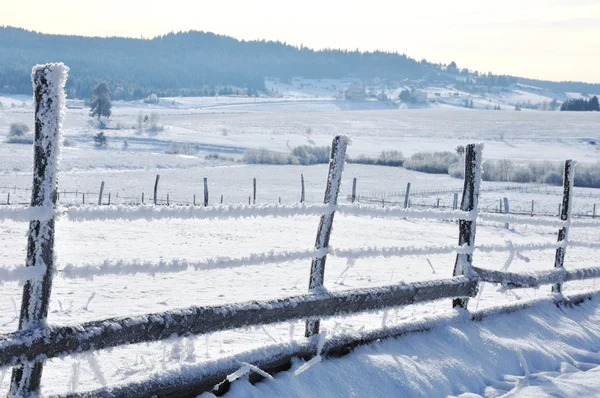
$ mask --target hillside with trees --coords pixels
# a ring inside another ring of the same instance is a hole
[[[563,102],[560,109],[562,111],[600,111],[600,106],[599,101],[597,95],[588,100],[584,99],[570,99]]]
[[[247,94],[252,95],[265,90],[264,78],[272,77],[287,81],[296,76],[307,78],[344,78],[371,79],[376,78],[393,81],[454,82],[458,81],[475,82],[480,85],[503,86],[521,82],[525,85],[533,80],[501,75],[481,74],[458,68],[453,61],[448,66],[413,59],[404,54],[384,52],[366,52],[328,49],[316,51],[302,46],[296,47],[281,42],[265,41],[242,41],[226,36],[196,31],[168,34],[150,39],[121,38],[115,37],[106,38],[44,34],[11,27],[0,27],[0,92],[8,94],[29,94],[31,90],[30,72],[33,65],[53,61],[63,61],[72,68],[66,88],[69,98],[90,98],[94,87],[101,82],[106,82],[114,100],[144,99],[153,93],[159,96],[209,96],[218,93],[217,89],[229,86],[241,88]],[[600,84],[535,81],[538,87],[560,87],[564,91],[587,92],[600,92]]]

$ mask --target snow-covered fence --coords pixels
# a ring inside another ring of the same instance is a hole
[[[600,222],[571,221],[573,168],[571,161],[566,161],[561,218],[553,220],[504,214],[479,214],[479,199],[483,145],[469,144],[465,152],[465,177],[460,210],[420,210],[403,207],[378,207],[355,203],[337,204],[349,139],[344,136],[335,136],[332,145],[324,204],[256,205],[256,179],[253,180],[253,194],[248,205],[208,206],[208,187],[206,178],[204,206],[159,206],[157,202],[158,174],[155,182],[154,205],[128,206],[103,206],[100,199],[98,206],[56,208],[57,160],[64,101],[63,91],[67,68],[58,63],[34,68],[36,88],[36,132],[33,194],[30,206],[26,208],[12,205],[0,208],[0,219],[30,222],[27,267],[0,268],[0,282],[17,281],[24,283],[23,304],[18,332],[0,335],[0,365],[14,366],[11,388],[12,395],[27,395],[38,391],[44,359],[138,343],[160,341],[175,336],[199,335],[218,331],[301,319],[306,321],[306,337],[312,337],[319,333],[319,319],[451,298],[452,306],[467,309],[469,297],[474,297],[481,282],[499,283],[508,288],[535,287],[546,284],[554,285],[553,292],[560,293],[563,282],[600,277],[600,266],[566,271],[564,265],[567,244],[577,247],[600,248],[600,244],[591,242],[568,242],[568,232],[573,226],[600,227]],[[320,219],[314,248],[299,251],[258,253],[239,258],[219,257],[200,262],[180,260],[152,263],[105,262],[98,264],[67,266],[58,271],[53,264],[54,221],[163,219],[167,218],[212,219],[313,216],[319,215]],[[276,263],[304,259],[312,261],[307,294],[274,300],[201,307],[196,306],[134,317],[112,318],[69,326],[52,326],[45,323],[53,277],[90,278],[101,275],[149,274]],[[446,279],[335,292],[328,292],[323,285],[327,255],[352,260],[360,258],[456,253],[453,276]],[[398,246],[337,250],[329,245],[335,213],[358,217],[401,218],[460,221],[458,245],[419,248]],[[512,253],[530,250],[556,250],[555,270],[518,274],[473,267],[474,252],[508,251]],[[552,244],[545,243],[476,245],[476,223],[481,220],[490,222],[559,227],[559,240]],[[160,386],[150,394],[136,383],[125,396],[163,394]],[[362,335],[348,339],[342,349],[373,340]],[[393,328],[371,332],[371,336],[393,337]],[[204,392],[197,387],[203,383],[180,387],[191,394]],[[298,354],[299,350],[291,350],[276,361],[289,360],[289,356]],[[99,392],[90,392],[87,396],[112,396]],[[303,348],[304,356],[314,353]]]

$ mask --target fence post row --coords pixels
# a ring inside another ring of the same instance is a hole
[[[468,212],[474,215],[474,220],[459,220],[459,246],[467,246],[471,251],[474,247],[476,227],[476,223],[481,175],[481,165],[483,144],[468,144],[465,150],[465,172],[464,185],[461,203],[461,210]],[[468,275],[472,264],[472,252],[457,253],[456,261],[453,272],[453,276]],[[452,308],[456,307],[467,308],[468,302],[468,298],[455,298],[452,302]]]
[[[33,67],[32,76],[34,88],[35,116],[34,160],[31,207],[42,207],[53,214],[49,220],[32,220],[29,226],[26,267],[41,267],[45,269],[42,277],[29,279],[24,286],[19,322],[19,330],[38,328],[47,318],[54,271],[54,212],[57,194],[57,167],[60,138],[60,129],[64,118],[65,98],[64,88],[69,68],[60,62]],[[39,390],[43,366],[43,361],[21,364],[13,368],[9,396],[27,396]]]
[[[160,177],[160,176],[161,175],[157,174],[154,187],[154,198],[153,196],[154,205],[157,205],[157,193],[158,185]]]
[[[326,189],[324,197],[324,204],[329,205],[328,210],[321,217],[318,228],[315,246],[315,250],[324,250],[324,253],[312,260],[309,283],[309,291],[314,292],[323,286],[325,267],[327,255],[326,253],[329,243],[336,206],[346,157],[346,151],[349,140],[346,136],[336,136],[333,140],[331,149],[328,176]],[[305,336],[309,337],[319,333],[320,321],[317,319],[309,319],[306,323]]]
[[[568,234],[570,225],[571,211],[571,202],[573,189],[574,175],[574,168],[571,160],[566,160],[565,164],[563,180],[563,197],[561,207],[560,219],[567,223],[559,230],[558,237],[558,243],[564,242],[565,246],[568,241]],[[564,268],[564,263],[566,248],[566,247],[558,247],[556,250],[554,268]],[[552,286],[552,292],[557,293],[561,293],[562,289],[562,283],[557,283]]]

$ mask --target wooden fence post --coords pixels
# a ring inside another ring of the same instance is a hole
[[[356,200],[356,195],[357,179],[355,176],[353,179],[352,192],[351,201],[353,204]]]
[[[193,206],[196,206],[196,194],[193,194]]]
[[[459,246],[466,246],[470,250],[465,253],[458,253],[453,272],[453,276],[468,275],[472,264],[472,252],[468,252],[474,248],[476,227],[476,220],[478,209],[478,204],[481,175],[481,166],[483,145],[479,144],[468,144],[465,150],[465,170],[464,185],[461,203],[461,211],[469,212],[475,216],[473,220],[459,220]],[[468,304],[468,298],[463,298],[459,297],[452,300],[452,308],[458,307],[466,309]]]
[[[8,192],[7,197],[7,205],[10,205],[10,192]]]
[[[161,175],[157,174],[154,187],[154,205],[157,205],[157,193],[158,185],[160,177],[160,176]]]
[[[223,196],[221,193],[220,200],[220,204],[223,204]]]
[[[142,192],[141,199],[142,204],[144,204],[144,192]]]
[[[256,178],[253,178],[253,189],[252,204],[255,205],[256,203],[256,188],[257,190],[256,182]]]
[[[596,204],[594,204],[593,207],[592,218],[595,218],[596,216]]]
[[[505,197],[503,198],[504,208],[504,212],[505,214],[509,214],[509,202],[507,197]],[[509,229],[509,223],[505,223],[505,229]]]
[[[109,191],[108,198],[108,205],[112,204],[111,203],[111,194]]]
[[[531,206],[531,217],[535,216],[534,215],[534,205],[535,201],[533,200],[532,199]]]
[[[404,207],[405,209],[409,207],[409,203],[410,191],[411,184],[409,181],[407,184],[405,195]]]
[[[329,243],[340,186],[346,157],[346,151],[349,140],[346,136],[336,136],[333,140],[330,155],[329,167],[327,183],[324,199],[324,204],[329,205],[329,209],[322,215],[319,223],[315,245],[316,250],[322,251],[320,255],[312,260],[309,283],[309,291],[313,292],[319,289],[323,286],[325,267],[327,256],[327,250]],[[316,319],[309,319],[306,323],[305,336],[309,337],[319,333],[320,324],[320,320]]]
[[[453,210],[457,210],[458,206],[458,193],[454,193],[453,204]]]
[[[99,196],[98,200],[98,204],[99,206],[102,205],[102,200],[103,192],[105,184],[105,183],[103,180],[101,183]]]
[[[82,193],[82,203],[85,204],[85,193]]]
[[[565,161],[565,166],[563,180],[563,195],[560,218],[561,220],[566,222],[566,225],[559,230],[558,239],[558,243],[564,242],[565,246],[556,248],[555,262],[554,267],[557,268],[564,268],[564,261],[566,249],[566,244],[568,241],[568,237],[571,215],[571,202],[573,189],[574,175],[574,168],[571,160]],[[552,288],[552,292],[557,293],[561,293],[562,289],[562,283],[555,283]]]
[[[304,177],[302,173],[301,175],[301,194],[300,203],[304,203],[305,201],[305,186]]]
[[[208,186],[207,177],[204,177],[204,203],[203,201],[204,207],[207,207],[208,205],[209,199],[209,195]]]
[[[26,267],[41,267],[44,271],[42,277],[29,279],[24,285],[19,322],[19,330],[34,329],[44,325],[47,318],[54,271],[54,230],[55,221],[54,210],[56,205],[58,148],[60,141],[60,127],[64,116],[66,99],[64,89],[69,68],[60,63],[35,66],[32,71],[32,78],[34,86],[35,120],[33,184],[30,206],[41,207],[50,213],[50,218],[46,220],[32,220],[29,226]],[[42,361],[27,363],[13,368],[9,396],[29,396],[39,391],[43,365]]]

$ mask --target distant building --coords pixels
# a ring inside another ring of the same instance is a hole
[[[366,97],[366,86],[351,85],[345,92],[344,95],[345,95],[345,99],[350,100],[364,100]]]

